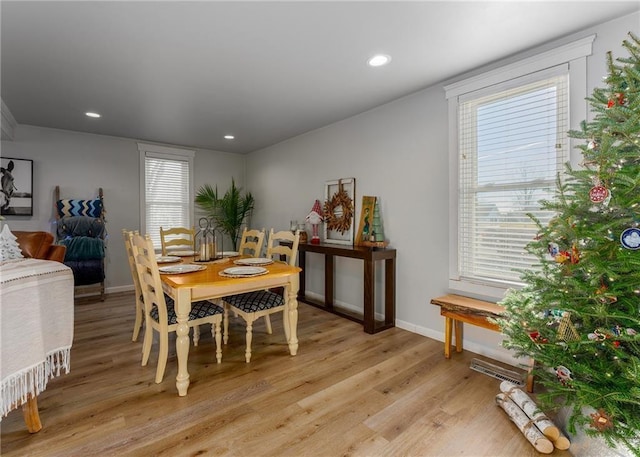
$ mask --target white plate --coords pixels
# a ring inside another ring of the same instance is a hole
[[[222,252],[217,252],[217,257],[234,257],[239,256],[239,252],[235,251],[224,251]]]
[[[247,258],[243,259],[239,259],[234,261],[234,264],[241,265],[254,265],[252,266],[261,265],[268,265],[273,263],[273,260],[268,258]]]
[[[181,261],[181,257],[169,256],[160,256],[156,258],[157,263],[172,263]]]
[[[206,266],[189,264],[183,265],[178,265],[159,267],[160,273],[169,274],[175,274],[188,273],[202,270],[206,269]]]
[[[174,251],[169,251],[171,255],[183,257],[188,256],[193,256],[197,253],[195,251],[191,250],[185,250],[183,251],[178,250]]]
[[[266,273],[268,271],[264,268],[260,267],[251,267],[245,266],[247,267],[234,267],[226,268],[223,272],[229,275],[238,275],[247,276],[258,275]]]

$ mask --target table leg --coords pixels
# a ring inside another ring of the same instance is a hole
[[[306,293],[306,278],[305,274],[306,266],[306,251],[302,250],[298,250],[298,264],[302,270],[299,274],[299,283],[298,300],[304,300]]]
[[[334,302],[334,255],[324,254],[325,268],[325,305],[328,310],[333,310]]]
[[[365,333],[373,334],[375,331],[375,305],[374,301],[375,287],[375,271],[374,262],[369,259],[365,259],[363,264],[364,274],[363,310],[363,325]]]
[[[177,289],[175,296],[175,309],[177,317],[176,342],[176,349],[178,365],[178,373],[176,379],[176,385],[179,396],[186,396],[190,382],[187,367],[188,355],[190,342],[189,337],[188,317],[191,306],[191,296],[190,289],[185,288]]]
[[[395,263],[395,257],[386,260],[385,265],[385,324],[395,326],[395,286],[396,282],[395,275],[396,268]]]
[[[446,359],[451,359],[451,339],[453,327],[453,319],[445,316],[445,333],[444,354]]]
[[[285,310],[285,316],[284,323],[289,329],[287,336],[290,353],[292,355],[296,355],[298,348],[297,330],[298,314],[298,307],[297,296],[299,285],[299,279],[297,274],[290,277],[290,284],[285,290],[288,294],[288,298]]]

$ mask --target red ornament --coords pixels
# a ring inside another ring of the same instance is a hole
[[[597,185],[590,189],[589,194],[590,201],[594,203],[602,203],[609,196],[609,192],[607,188],[601,185]]]
[[[627,101],[624,96],[624,93],[620,92],[621,93],[615,93],[614,95],[615,99],[609,99],[607,104],[607,108],[609,108],[613,107],[616,103],[621,106],[623,106],[626,102]]]

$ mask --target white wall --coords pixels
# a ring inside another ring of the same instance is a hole
[[[397,251],[397,325],[412,331],[443,340],[443,319],[439,314],[439,308],[429,303],[431,298],[448,292],[448,237],[456,233],[456,227],[448,227],[448,182],[447,107],[443,83],[364,113],[249,155],[247,163],[247,180],[251,190],[258,198],[254,226],[288,228],[289,219],[302,219],[310,210],[315,198],[323,199],[325,181],[346,177],[356,177],[356,210],[355,221],[359,221],[361,197],[366,194],[380,197],[385,234]],[[639,34],[640,14],[633,14],[504,61],[486,68],[493,68],[596,32],[593,56],[588,58],[588,95],[606,74],[605,52],[611,50],[617,55],[623,54],[621,44],[629,30]],[[356,260],[336,259],[336,302],[351,308],[361,308],[362,292],[361,264]],[[493,332],[466,325],[465,332],[465,348],[509,362],[514,360],[500,346],[500,336]],[[321,259],[308,254],[307,266],[307,292],[323,295],[323,274]],[[469,74],[456,79],[465,79]]]
[[[12,230],[42,230],[54,233],[55,214],[53,210],[55,185],[60,185],[62,198],[92,199],[98,195],[98,188],[103,187],[108,234],[105,284],[108,292],[132,289],[132,281],[124,249],[121,232],[123,228],[134,230],[140,230],[139,154],[136,140],[20,125],[16,129],[13,141],[2,141],[2,157],[30,159],[34,161],[34,216],[6,216],[6,222]],[[238,185],[244,186],[244,156],[207,150],[196,150],[195,161],[195,188],[207,183],[218,186],[225,191],[234,176]]]

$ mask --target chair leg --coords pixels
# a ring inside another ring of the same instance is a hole
[[[140,330],[142,326],[143,315],[143,311],[137,303],[136,310],[136,315],[132,339],[133,342],[137,341],[138,336]]]
[[[222,347],[221,322],[217,320],[212,326],[211,331],[215,341],[216,349],[216,357],[217,363],[221,363],[222,359],[222,352],[221,345]]]
[[[159,331],[159,350],[158,363],[155,382],[157,383],[161,383],[163,378],[168,356],[168,333],[164,332],[160,333]]]
[[[272,328],[271,324],[270,317],[269,315],[265,315],[264,318],[265,320],[266,330],[268,334],[272,334]]]
[[[224,303],[223,307],[224,311],[223,316],[223,341],[225,345],[228,343],[229,335],[229,305],[225,303]]]
[[[245,355],[246,363],[249,363],[251,358],[251,354],[252,332],[253,322],[254,318],[252,316],[250,319],[246,321],[246,346]]]
[[[198,346],[199,338],[200,340],[200,329],[198,325],[195,325],[193,328],[193,340],[194,346]]]
[[[148,321],[145,324],[145,331],[143,340],[142,361],[141,365],[146,367],[150,355],[153,338],[153,330]]]

